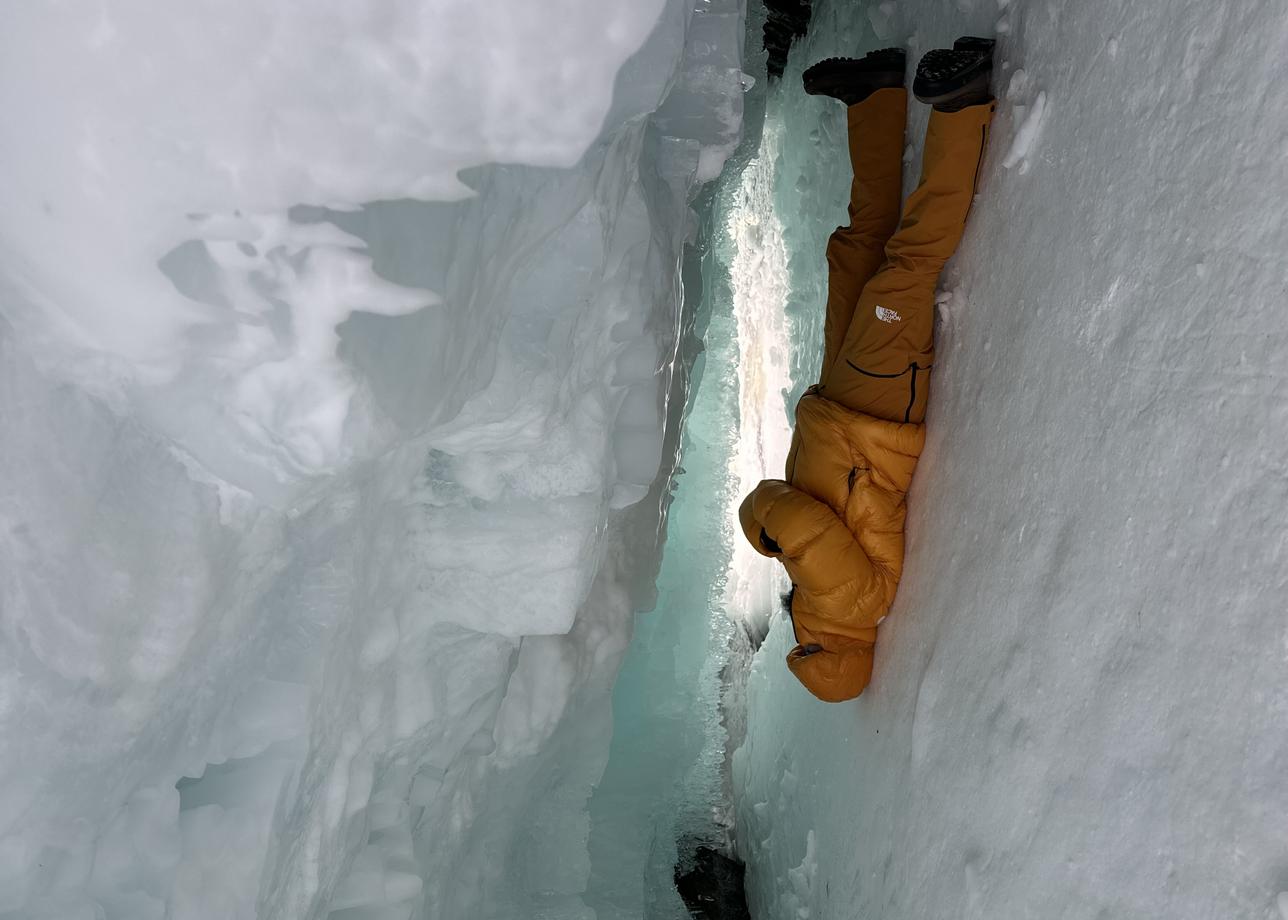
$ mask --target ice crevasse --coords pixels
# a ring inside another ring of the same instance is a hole
[[[745,86],[738,2],[377,3],[190,3],[170,8],[122,0],[38,5],[11,12],[0,55],[0,172],[6,176],[0,242],[0,918],[585,917],[587,797],[608,753],[608,689],[653,578],[682,381],[672,371],[682,315],[677,268],[696,187],[715,176],[737,142]]]

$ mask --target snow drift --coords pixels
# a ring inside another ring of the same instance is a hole
[[[188,4],[164,10],[123,0],[36,6],[11,13],[0,57],[0,170],[6,175],[0,244],[0,918],[70,918],[580,917],[588,869],[586,798],[605,761],[609,728],[607,692],[627,640],[631,610],[647,603],[671,458],[662,449],[677,408],[670,369],[681,305],[677,270],[692,188],[715,175],[738,138],[743,86],[739,4],[683,2]]]
[[[1288,325],[1284,321],[1287,91],[1282,76],[1288,21],[1281,4],[935,2],[820,4],[806,46],[795,50],[765,126],[766,151],[776,146],[776,204],[790,258],[795,392],[817,379],[827,236],[844,218],[848,176],[842,107],[801,93],[800,70],[820,58],[899,42],[916,55],[965,34],[999,34],[994,86],[1000,102],[964,243],[945,276],[926,446],[909,501],[908,556],[897,602],[882,630],[873,683],[855,703],[828,707],[812,699],[782,666],[791,631],[779,618],[749,676],[748,741],[734,757],[739,840],[755,915],[778,918],[1278,918],[1288,889],[1288,547],[1283,520],[1288,503]],[[926,108],[913,104],[904,189],[915,180]]]

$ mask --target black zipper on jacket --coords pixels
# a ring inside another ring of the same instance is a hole
[[[846,358],[846,363],[856,371],[866,376],[882,379],[895,379],[911,372],[910,387],[910,397],[905,413],[904,423],[909,423],[911,412],[914,407],[916,399],[916,390],[917,372],[922,371],[928,371],[933,369],[933,365],[926,368],[921,368],[914,362],[904,371],[892,374],[880,374],[864,370]]]
[[[891,379],[903,376],[908,370],[893,374],[880,374],[867,371],[859,367],[847,359],[846,362],[849,366],[860,373],[873,378]]]
[[[908,423],[910,419],[910,415],[915,403],[916,397],[916,384],[917,374],[919,367],[914,363],[912,366],[912,370],[910,390],[910,396],[907,408],[905,412],[905,418],[903,422]]]
[[[981,127],[981,137],[980,148],[975,172],[972,184],[972,198],[978,191],[978,183],[987,141],[989,126],[986,124]]]

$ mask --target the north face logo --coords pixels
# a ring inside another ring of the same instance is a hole
[[[881,321],[887,323],[893,323],[900,322],[902,318],[899,313],[894,310],[878,305],[875,308],[876,317]]]

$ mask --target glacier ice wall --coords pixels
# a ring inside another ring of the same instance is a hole
[[[586,798],[607,757],[609,688],[629,635],[631,611],[648,604],[683,388],[671,375],[682,303],[677,272],[695,185],[714,176],[736,144],[741,115],[742,10],[737,2],[497,4],[190,4],[164,12],[122,0],[34,7],[12,16],[0,61],[0,164],[7,177],[0,241],[0,918],[48,918],[581,917],[588,870]]]
[[[766,97],[763,81],[747,98],[747,125],[741,146],[701,203],[702,227],[686,275],[700,296],[694,333],[703,343],[692,368],[695,380],[682,434],[682,460],[669,517],[655,610],[641,616],[614,690],[614,719],[626,729],[614,733],[608,765],[590,803],[592,871],[587,900],[600,920],[678,920],[689,916],[675,888],[674,875],[690,868],[699,845],[732,851],[734,834],[729,756],[744,736],[746,711],[744,693],[749,662],[787,583],[780,565],[752,551],[737,526],[737,509],[744,495],[761,479],[778,475],[791,438],[785,395],[791,388],[792,331],[784,307],[791,296],[784,232],[774,207],[777,146],[773,137],[761,138],[759,129]],[[761,24],[754,10],[749,12],[749,42],[760,43]]]

